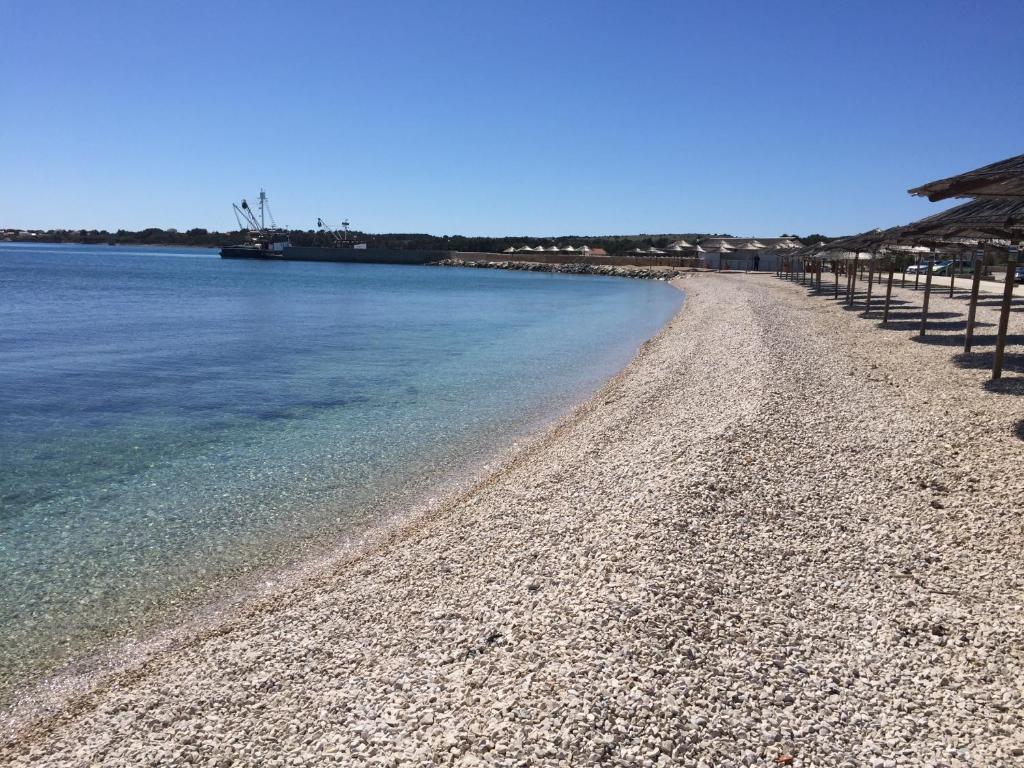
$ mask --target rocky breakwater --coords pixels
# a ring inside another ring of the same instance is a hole
[[[773,277],[708,274],[686,278],[686,306],[625,370],[586,405],[487,480],[356,558],[338,561],[273,599],[107,683],[72,707],[0,741],[0,766],[42,766],[634,766],[646,768],[1018,766],[1024,754],[1024,570],[1020,471],[1024,448],[1013,427],[1024,415],[1017,396],[983,389],[984,372],[951,366],[947,347],[918,344]]]
[[[580,263],[559,264],[503,260],[505,261],[469,260],[450,258],[435,263],[440,266],[472,267],[520,271],[545,272],[568,274],[584,274],[645,279],[668,280],[694,270],[665,266],[642,266]]]

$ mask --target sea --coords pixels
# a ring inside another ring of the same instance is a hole
[[[248,577],[324,552],[395,515],[422,495],[492,461],[523,438],[571,411],[626,364],[642,342],[654,335],[680,307],[683,294],[666,282],[465,268],[223,260],[207,249],[0,243],[0,704],[10,703],[19,689],[124,638],[135,638]]]

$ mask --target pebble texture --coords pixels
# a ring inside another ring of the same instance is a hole
[[[833,302],[771,276],[703,275],[685,278],[686,308],[594,400],[461,500],[407,527],[390,541],[258,605],[205,638],[156,657],[142,670],[113,680],[77,707],[20,733],[0,749],[0,763],[14,765],[190,765],[813,766],[964,766],[1017,764],[1024,753],[1024,571],[1021,494],[1024,445],[1013,429],[1024,414],[1020,392],[986,390],[982,372],[952,365],[945,346],[912,343],[905,331],[884,331]]]

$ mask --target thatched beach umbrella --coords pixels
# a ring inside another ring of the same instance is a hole
[[[913,240],[950,245],[964,251],[971,247],[996,246],[1003,249],[1024,241],[1024,197],[1015,198],[980,197],[972,201],[926,218],[902,228],[905,237]],[[993,362],[992,379],[1001,378],[1009,316],[1012,306],[1013,283],[1016,263],[1011,250],[1004,279],[1004,291],[996,337],[996,346]],[[964,353],[971,352],[981,274],[984,268],[976,252],[974,260],[974,272],[969,301],[967,325],[964,342]],[[950,275],[950,297],[953,293],[955,269]]]
[[[973,235],[985,240],[1005,239],[1009,251],[993,362],[992,379],[1000,379],[1002,372],[1004,352],[1013,292],[1017,247],[1010,244],[1022,239],[1020,223],[1020,209],[1012,203],[1024,201],[1024,155],[1019,155],[977,169],[910,189],[911,194],[926,196],[933,201],[956,197],[975,197],[975,201],[919,222],[915,226],[919,237],[926,233],[943,237]],[[965,352],[970,350],[981,267],[976,262],[965,339]]]
[[[719,260],[718,267],[720,272],[722,270],[723,266],[724,257],[733,252],[735,248],[722,240],[715,252],[719,254]]]
[[[903,238],[924,238],[939,239],[962,238],[980,240],[1000,240],[1015,242],[1024,239],[1024,197],[1017,199],[981,198],[955,207],[900,228]]]
[[[977,169],[928,183],[908,190],[910,194],[927,197],[932,202],[954,197],[998,198],[1003,197],[1024,198],[1024,155],[1019,155]]]

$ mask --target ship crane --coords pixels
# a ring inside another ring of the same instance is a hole
[[[347,244],[350,239],[350,234],[349,229],[350,223],[347,219],[343,221],[341,230],[335,228],[326,223],[323,219],[318,217],[317,223],[318,231],[328,236],[336,246],[341,247]]]
[[[240,230],[247,233],[245,244],[222,249],[222,256],[229,252],[243,254],[248,258],[280,258],[290,246],[289,236],[285,230],[278,228],[270,209],[265,190],[260,189],[259,199],[259,215],[246,199],[242,199],[240,204],[231,204]],[[269,227],[266,221],[269,217]]]
[[[240,205],[232,204],[240,230],[248,230],[261,234],[267,233],[266,219],[269,215],[272,230],[277,230],[277,226],[270,208],[268,199],[265,190],[261,189],[259,196],[259,219],[257,219],[254,211],[244,198]]]

